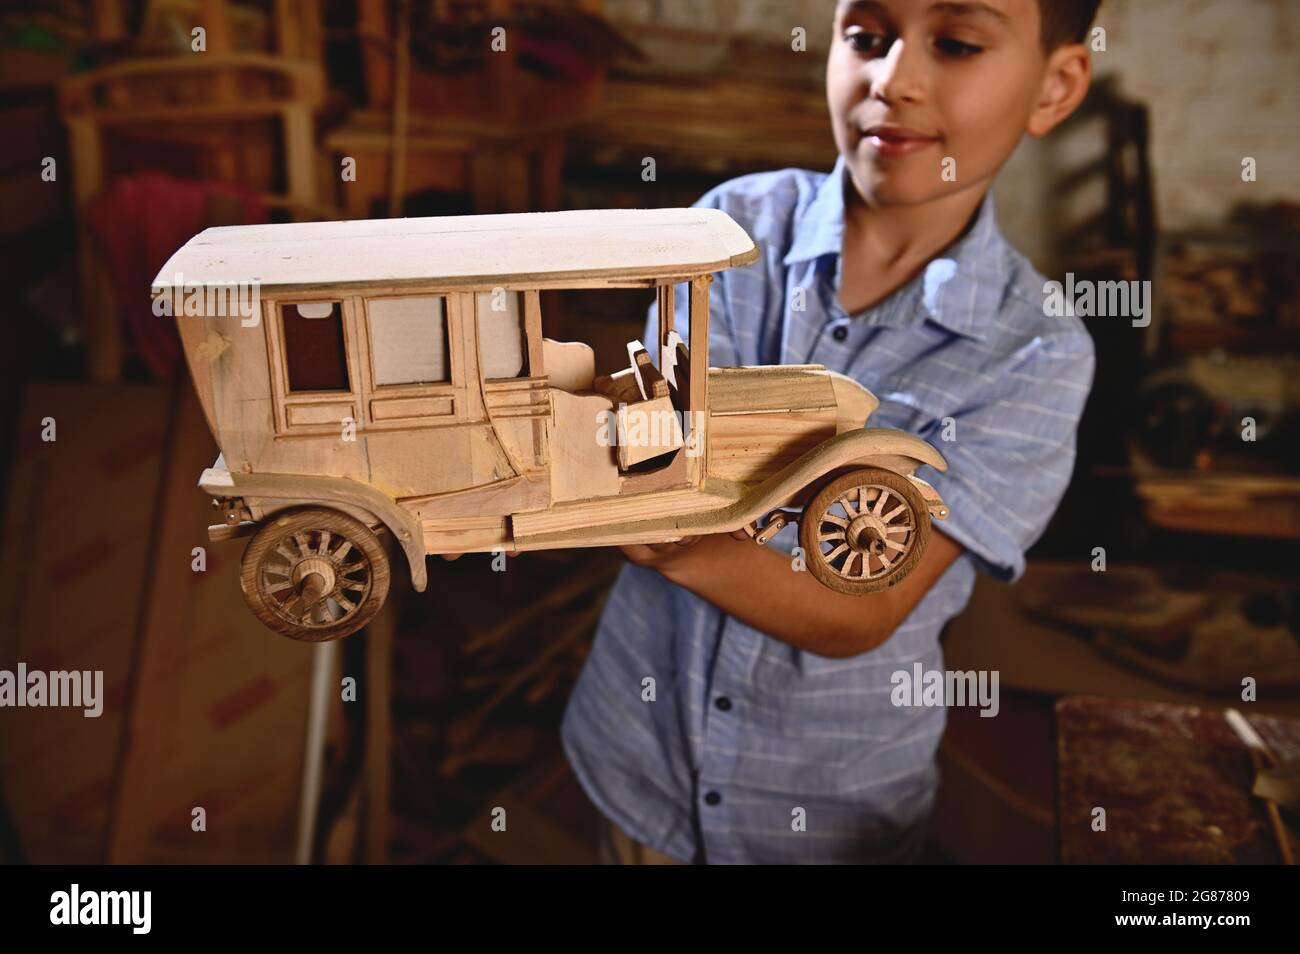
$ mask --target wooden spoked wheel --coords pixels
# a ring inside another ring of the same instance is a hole
[[[923,496],[905,476],[881,469],[863,468],[836,477],[819,490],[807,506],[800,521],[800,539],[809,571],[823,584],[836,591],[854,596],[881,591],[901,581],[918,563],[929,540],[930,518]]]
[[[372,530],[347,514],[323,509],[300,509],[277,516],[256,532],[244,553],[241,566],[241,587],[252,611],[263,623],[280,634],[299,640],[317,642],[346,637],[362,627],[381,609],[389,588],[389,563],[382,545]]]

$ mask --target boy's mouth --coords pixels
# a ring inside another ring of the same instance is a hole
[[[862,136],[878,155],[888,158],[895,158],[914,154],[938,142],[940,137],[927,134],[909,127],[893,124],[879,124],[863,130]]]

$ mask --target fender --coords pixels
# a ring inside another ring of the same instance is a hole
[[[915,483],[936,516],[947,517],[947,510],[937,492],[926,482],[913,476],[913,471],[925,464],[943,473],[949,467],[939,450],[913,434],[889,428],[859,428],[830,438],[759,485],[737,504],[746,523],[772,510],[798,501],[808,487],[835,471],[859,467],[877,467],[893,471],[907,477]]]
[[[390,531],[399,542],[409,562],[414,590],[422,593],[428,584],[421,523],[415,515],[398,504],[395,499],[369,485],[345,478],[298,475],[264,474],[235,474],[219,466],[204,471],[199,480],[199,488],[215,496],[238,497],[260,501],[267,500],[282,501],[284,505],[315,504],[336,509],[345,504],[370,514]]]
[[[912,434],[891,428],[857,428],[827,440],[796,462],[808,470],[812,480],[844,464],[867,464],[880,457],[903,458],[897,465],[908,469],[899,473],[909,473],[922,465],[929,465],[942,472],[948,469],[946,459],[931,444]],[[885,466],[876,461],[873,466]]]

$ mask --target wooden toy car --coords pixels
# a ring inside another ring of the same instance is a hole
[[[946,470],[944,458],[927,442],[897,430],[863,428],[879,402],[855,381],[817,365],[709,368],[709,288],[713,272],[751,263],[760,253],[747,233],[720,210],[665,209],[567,212],[208,228],[175,253],[155,280],[155,313],[174,308],[193,382],[222,456],[198,481],[225,519],[209,531],[212,540],[252,533],[242,561],[242,589],[253,612],[270,628],[298,640],[328,640],[354,633],[378,611],[389,589],[389,561],[377,533],[391,532],[405,555],[416,591],[425,590],[427,554],[621,545],[744,529],[761,545],[796,518],[806,567],[827,587],[849,594],[872,593],[902,580],[922,557],[933,518],[948,516],[939,494],[912,472],[923,463]],[[645,288],[658,295],[657,367],[641,342],[630,343],[628,366],[598,377],[589,345],[543,338],[540,290]],[[676,285],[686,285],[689,346],[673,324]]]

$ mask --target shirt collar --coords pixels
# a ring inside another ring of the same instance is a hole
[[[969,230],[928,263],[920,275],[899,292],[917,307],[908,310],[914,315],[921,310],[929,319],[958,334],[982,340],[988,335],[987,320],[1000,302],[1009,274],[1009,262],[1004,252],[1005,241],[997,224],[995,200],[991,189],[984,194]],[[826,177],[796,225],[794,240],[783,262],[788,265],[829,255],[839,257],[842,251],[844,215],[845,162],[840,155],[831,173]]]
[[[844,217],[843,191],[845,180],[845,160],[840,156],[830,174],[822,181],[812,201],[796,223],[794,239],[783,261],[786,266],[820,257],[827,254],[840,255],[842,248]]]

